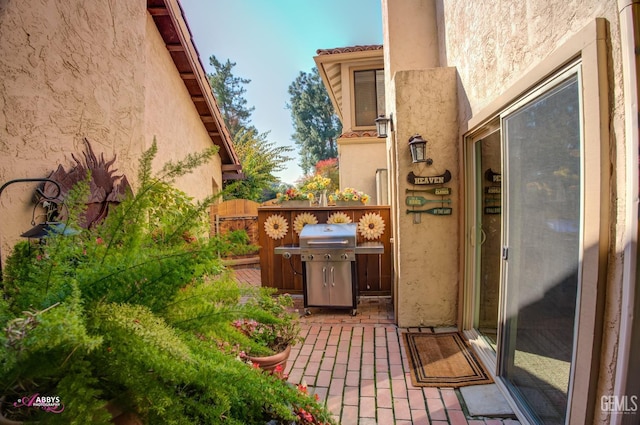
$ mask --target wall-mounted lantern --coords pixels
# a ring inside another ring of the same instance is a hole
[[[433,161],[432,159],[427,157],[427,141],[422,138],[419,134],[416,134],[409,139],[409,145],[413,163],[424,162],[428,165],[432,165]]]
[[[388,134],[390,122],[390,119],[388,118],[383,115],[379,115],[377,119],[375,119],[376,131],[378,135],[377,137],[380,138],[386,138]]]

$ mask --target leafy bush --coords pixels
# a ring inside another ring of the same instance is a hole
[[[104,222],[74,236],[52,235],[36,246],[23,241],[17,245],[7,262],[0,301],[0,323],[7,323],[0,335],[0,396],[6,396],[2,409],[16,419],[31,419],[50,424],[110,424],[111,416],[105,407],[109,405],[133,412],[149,424],[209,424],[292,423],[301,409],[326,422],[332,421],[326,411],[309,397],[274,376],[262,373],[236,358],[225,346],[239,344],[240,335],[231,324],[235,319],[248,317],[279,324],[280,318],[245,299],[269,295],[258,290],[239,287],[224,269],[218,255],[219,241],[202,237],[209,200],[196,204],[170,186],[172,179],[189,171],[208,160],[215,151],[189,157],[184,161],[166,165],[159,176],[151,177],[151,162],[155,154],[155,145],[141,159],[138,194],[129,197],[108,215]],[[65,410],[58,414],[20,405],[17,400],[36,393],[59,398]],[[67,201],[71,212],[68,225],[73,227],[88,191],[88,184],[81,185],[73,190]]]

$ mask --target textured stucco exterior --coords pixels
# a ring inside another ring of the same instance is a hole
[[[159,151],[155,163],[158,167],[168,159],[180,158],[190,152],[200,151],[212,145],[162,40],[147,11],[146,1],[104,2],[70,0],[66,1],[1,1],[0,9],[0,181],[31,177],[45,177],[60,164],[68,168],[74,164],[71,154],[82,157],[84,136],[90,140],[96,153],[108,159],[117,156],[114,167],[127,176],[135,190],[138,159],[157,137]],[[0,230],[3,256],[18,238],[19,234],[31,227],[32,196],[34,185],[21,184],[8,187],[0,200],[4,226]],[[213,181],[219,186],[221,182],[220,160],[216,159],[202,171],[184,180],[176,185],[197,199],[212,193]]]
[[[340,164],[345,166],[339,166],[339,176],[341,188],[351,187],[362,191],[370,196],[371,200],[370,204],[387,205],[387,200],[378,200],[376,197],[377,188],[376,183],[376,171],[380,169],[386,169],[387,165],[385,144],[385,140],[376,138],[366,137],[359,137],[355,138],[342,138],[338,139],[338,151]]]
[[[637,93],[625,93],[625,79],[638,82],[634,64],[631,75],[625,75],[624,60],[635,61],[633,39],[625,41],[621,17],[629,12],[631,1],[595,0],[573,1],[526,0],[518,2],[462,2],[454,0],[418,0],[407,2],[383,0],[383,31],[388,113],[393,114],[395,131],[387,140],[393,210],[395,214],[396,304],[398,325],[409,326],[438,323],[424,322],[424,312],[431,312],[444,322],[461,326],[460,319],[447,313],[449,305],[462,312],[464,271],[464,242],[469,235],[464,223],[464,198],[453,197],[454,218],[458,230],[452,229],[451,236],[460,238],[459,247],[449,246],[448,236],[434,239],[457,258],[439,263],[436,273],[427,254],[419,261],[412,258],[414,253],[434,250],[430,230],[422,229],[426,220],[414,225],[411,216],[404,215],[405,177],[410,168],[406,143],[412,132],[419,132],[427,140],[438,140],[428,133],[440,123],[430,117],[439,110],[433,102],[433,93],[425,91],[436,86],[430,78],[416,77],[434,74],[434,69],[455,70],[455,90],[449,89],[448,96],[455,97],[455,105],[447,110],[457,116],[451,142],[458,150],[445,143],[431,143],[430,155],[436,167],[463,163],[462,147],[466,136],[483,125],[513,101],[576,56],[576,50],[567,50],[567,43],[575,43],[578,36],[598,19],[607,27],[598,42],[606,46],[606,60],[584,64],[585,81],[596,71],[604,76],[608,92],[603,99],[595,97],[593,92],[583,91],[585,109],[600,105],[607,120],[586,122],[584,127],[600,127],[603,138],[594,141],[601,144],[602,164],[586,162],[589,167],[599,170],[605,183],[600,210],[586,211],[586,215],[599,215],[605,224],[605,272],[596,294],[603,311],[583,311],[583,319],[600,321],[594,328],[594,362],[590,367],[596,377],[573,389],[572,397],[583,409],[581,415],[575,411],[570,423],[620,423],[621,418],[599,409],[600,396],[623,395],[620,379],[625,380],[624,350],[630,343],[624,341],[621,329],[634,318],[632,312],[624,310],[629,286],[635,285],[638,158],[637,153]],[[452,168],[454,190],[465,191],[465,183]],[[410,107],[403,96],[413,90],[422,94]],[[442,298],[436,309],[426,305],[435,296]],[[437,278],[443,288],[434,289],[429,282]],[[637,14],[631,25],[637,33],[638,18]],[[447,291],[453,285],[460,285],[461,291]],[[555,68],[547,67],[550,58],[554,58]],[[589,287],[581,296],[593,296]],[[435,168],[418,172],[428,175]],[[594,246],[585,246],[585,252],[593,250]],[[584,40],[585,47],[594,40]]]
[[[422,70],[396,72],[392,81],[394,88],[394,109],[398,118],[394,134],[397,156],[392,168],[393,185],[397,191],[395,214],[394,238],[396,247],[395,264],[397,283],[396,315],[399,327],[456,325],[459,277],[457,272],[459,248],[458,225],[460,206],[458,198],[460,175],[458,166],[456,84],[456,74],[454,68],[434,68]],[[421,208],[410,207],[414,209],[425,209],[441,206],[453,207],[453,214],[446,216],[421,214],[419,223],[414,223],[415,215],[406,213],[408,208],[404,202],[407,195],[406,189],[416,188],[408,183],[407,176],[410,172],[422,176],[443,175],[448,169],[453,177],[445,186],[453,188],[450,204],[428,204]],[[409,138],[418,132],[428,143],[429,154],[433,160],[433,166],[412,163],[408,143]]]

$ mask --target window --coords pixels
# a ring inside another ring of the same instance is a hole
[[[376,70],[370,70],[354,71],[354,78],[355,120],[355,127],[371,127],[375,125],[375,119],[380,115],[385,113],[384,80],[384,72],[381,68]]]

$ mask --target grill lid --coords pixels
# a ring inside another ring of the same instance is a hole
[[[339,224],[308,224],[304,226],[300,234],[300,248],[325,248],[329,247],[354,248],[356,245],[356,240],[357,224],[353,223],[343,223]]]

